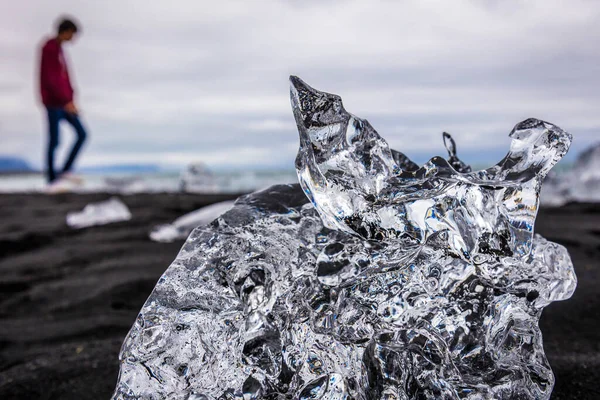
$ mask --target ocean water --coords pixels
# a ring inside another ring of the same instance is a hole
[[[174,172],[163,172],[136,174],[129,173],[93,174],[85,174],[77,175],[84,180],[79,184],[64,181],[64,186],[67,191],[86,193],[92,192],[131,193],[183,192],[200,193],[245,193],[265,188],[274,184],[291,183],[297,182],[297,177],[294,170],[274,171],[249,171],[215,172],[192,179],[188,176],[183,178],[181,174]],[[44,192],[48,189],[43,175],[38,173],[30,174],[10,174],[0,175],[0,193]]]

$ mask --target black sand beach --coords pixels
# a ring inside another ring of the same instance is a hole
[[[134,215],[131,221],[73,231],[64,224],[67,211],[80,210],[88,203],[109,198],[106,194],[68,194],[53,196],[16,194],[0,196],[0,399],[108,399],[113,392],[118,372],[118,353],[123,339],[157,280],[176,255],[184,241],[169,244],[153,243],[148,238],[148,232],[154,225],[171,221],[177,217],[211,203],[236,197],[228,195],[157,194],[121,196]],[[552,399],[600,399],[600,270],[600,207],[595,205],[569,205],[561,208],[540,210],[536,227],[537,232],[569,248],[579,281],[574,297],[566,302],[553,303],[544,312],[541,323],[546,353],[557,378]]]

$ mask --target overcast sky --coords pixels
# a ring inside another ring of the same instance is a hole
[[[531,116],[552,122],[575,135],[571,156],[600,138],[600,2],[591,0],[489,1],[162,1],[0,0],[0,154],[20,155],[39,167],[46,139],[45,116],[37,101],[37,58],[41,40],[54,32],[55,18],[64,13],[75,16],[81,23],[82,35],[65,49],[77,90],[77,100],[91,137],[79,165],[119,163],[155,163],[175,165],[201,160],[214,167],[278,166],[291,168],[299,142],[289,103],[288,75],[295,73],[315,88],[341,95],[348,111],[369,121],[392,146],[420,162],[443,152],[441,131],[453,133],[461,156],[468,162],[496,161],[508,150],[508,134],[516,123]],[[62,145],[73,136],[67,125],[62,128]]]

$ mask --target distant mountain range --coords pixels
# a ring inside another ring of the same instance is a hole
[[[153,173],[163,170],[158,165],[152,164],[111,164],[109,165],[102,165],[78,168],[77,167],[77,172],[93,174],[110,173]],[[34,168],[25,160],[16,156],[12,156],[0,155],[0,173],[20,173],[39,172],[39,170]]]
[[[34,172],[35,170],[30,166],[28,162],[21,158],[13,156],[6,156],[0,155],[0,173],[4,173],[11,172],[13,173],[18,172]]]

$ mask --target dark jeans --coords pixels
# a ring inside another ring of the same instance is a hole
[[[47,179],[49,183],[53,182],[58,176],[54,166],[54,157],[55,151],[59,143],[59,123],[63,118],[72,125],[77,135],[77,140],[72,149],[62,169],[58,174],[70,171],[74,161],[86,138],[86,132],[77,115],[68,113],[63,108],[47,108],[48,118],[48,127],[49,137],[47,153]]]

